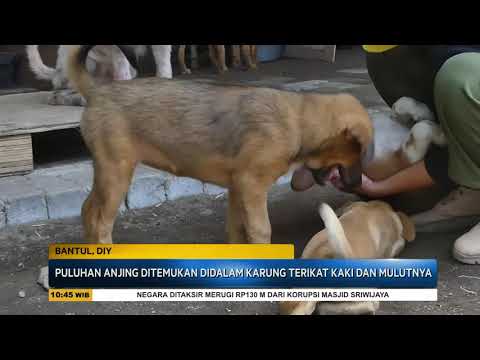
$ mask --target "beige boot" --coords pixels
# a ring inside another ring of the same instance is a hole
[[[442,200],[432,209],[428,211],[412,216],[417,232],[442,232],[465,228],[470,226],[480,219],[480,190],[473,190],[462,187],[451,192],[446,198]]]
[[[480,222],[472,229],[467,233],[462,236],[456,240],[453,251],[453,256],[459,261],[463,263],[472,265],[476,264],[480,264]]]

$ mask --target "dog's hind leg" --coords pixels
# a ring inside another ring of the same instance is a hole
[[[223,45],[209,45],[209,54],[211,62],[214,64],[217,69],[218,73],[224,73],[228,71],[228,69],[226,65],[225,54],[225,46]]]
[[[251,60],[253,67],[253,69],[256,69],[257,67],[257,58],[258,60],[257,53],[257,46],[255,45],[250,45]]]
[[[191,63],[191,67],[194,71],[195,70],[199,68],[198,57],[197,45],[190,45],[190,51]]]
[[[447,141],[441,128],[436,124],[430,121],[421,121],[413,127],[407,140],[402,146],[402,150],[408,160],[413,164],[425,158],[425,156],[432,142],[440,146],[446,145]]]
[[[232,59],[233,57],[232,64],[233,68],[238,69],[240,68],[242,64],[240,50],[240,45],[232,45]]]
[[[254,60],[253,56],[254,52],[256,55],[256,51],[252,51],[252,46],[250,45],[242,45],[241,48],[243,56],[247,65],[248,69],[255,69],[256,67],[256,57]]]
[[[112,232],[115,219],[122,201],[123,201],[127,192],[132,178],[135,166],[134,161],[126,160],[117,161],[99,159],[95,159],[94,166],[95,171],[93,188],[89,196],[82,207],[82,217],[86,240],[91,243],[108,244],[112,244]]]
[[[225,46],[223,45],[216,45],[216,49],[218,57],[218,71],[221,73],[227,72],[228,70],[227,66],[226,65],[226,61]]]
[[[179,45],[178,54],[178,62],[180,69],[181,74],[191,74],[191,70],[187,67],[186,62],[186,45]]]
[[[156,65],[156,76],[162,78],[170,79],[173,77],[171,59],[171,51],[172,45],[152,45],[152,50]]]

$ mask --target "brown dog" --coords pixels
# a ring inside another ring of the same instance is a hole
[[[82,209],[82,213],[87,240],[98,243],[112,243],[111,233],[118,208],[128,189],[136,166],[141,163],[181,176],[193,178],[229,189],[228,232],[230,243],[270,243],[271,229],[267,208],[267,192],[279,177],[288,172],[292,165],[305,165],[314,170],[338,166],[343,170],[343,182],[357,185],[362,178],[357,166],[373,138],[373,127],[367,112],[360,102],[350,95],[338,95],[302,94],[271,89],[242,86],[223,86],[190,81],[174,81],[148,78],[97,86],[91,76],[85,70],[84,62],[90,46],[73,47],[68,65],[70,80],[87,100],[88,105],[81,121],[81,131],[94,160],[94,186]],[[135,63],[133,55],[121,46],[130,62]]]
[[[398,255],[403,249],[406,243],[415,240],[415,228],[413,222],[403,213],[394,211],[391,206],[384,202],[377,201],[357,202],[348,204],[337,211],[339,218],[328,205],[324,204],[320,207],[320,213],[326,228],[311,239],[304,250],[301,258],[308,259],[353,258],[371,259],[392,258]],[[304,302],[282,302],[280,306],[280,313],[286,315],[311,315],[316,309],[321,314],[360,314],[375,313],[379,306],[379,302],[350,302],[326,303]]]

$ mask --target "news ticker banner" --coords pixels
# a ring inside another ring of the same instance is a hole
[[[72,245],[50,245],[49,254],[50,301],[373,301],[437,301],[437,262],[433,260],[351,260],[320,260],[294,259],[293,245]]]

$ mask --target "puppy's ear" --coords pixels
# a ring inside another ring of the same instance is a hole
[[[335,214],[339,217],[340,217],[351,209],[354,204],[354,202],[353,201],[349,201],[343,205],[335,210]]]
[[[349,126],[346,130],[347,137],[353,138],[360,145],[363,155],[367,157],[372,157],[374,152],[374,133],[373,124],[366,122],[356,122]]]
[[[412,220],[405,213],[401,212],[397,212],[397,214],[401,222],[403,227],[402,236],[407,242],[411,242],[415,240],[416,236],[416,233],[415,226]]]

